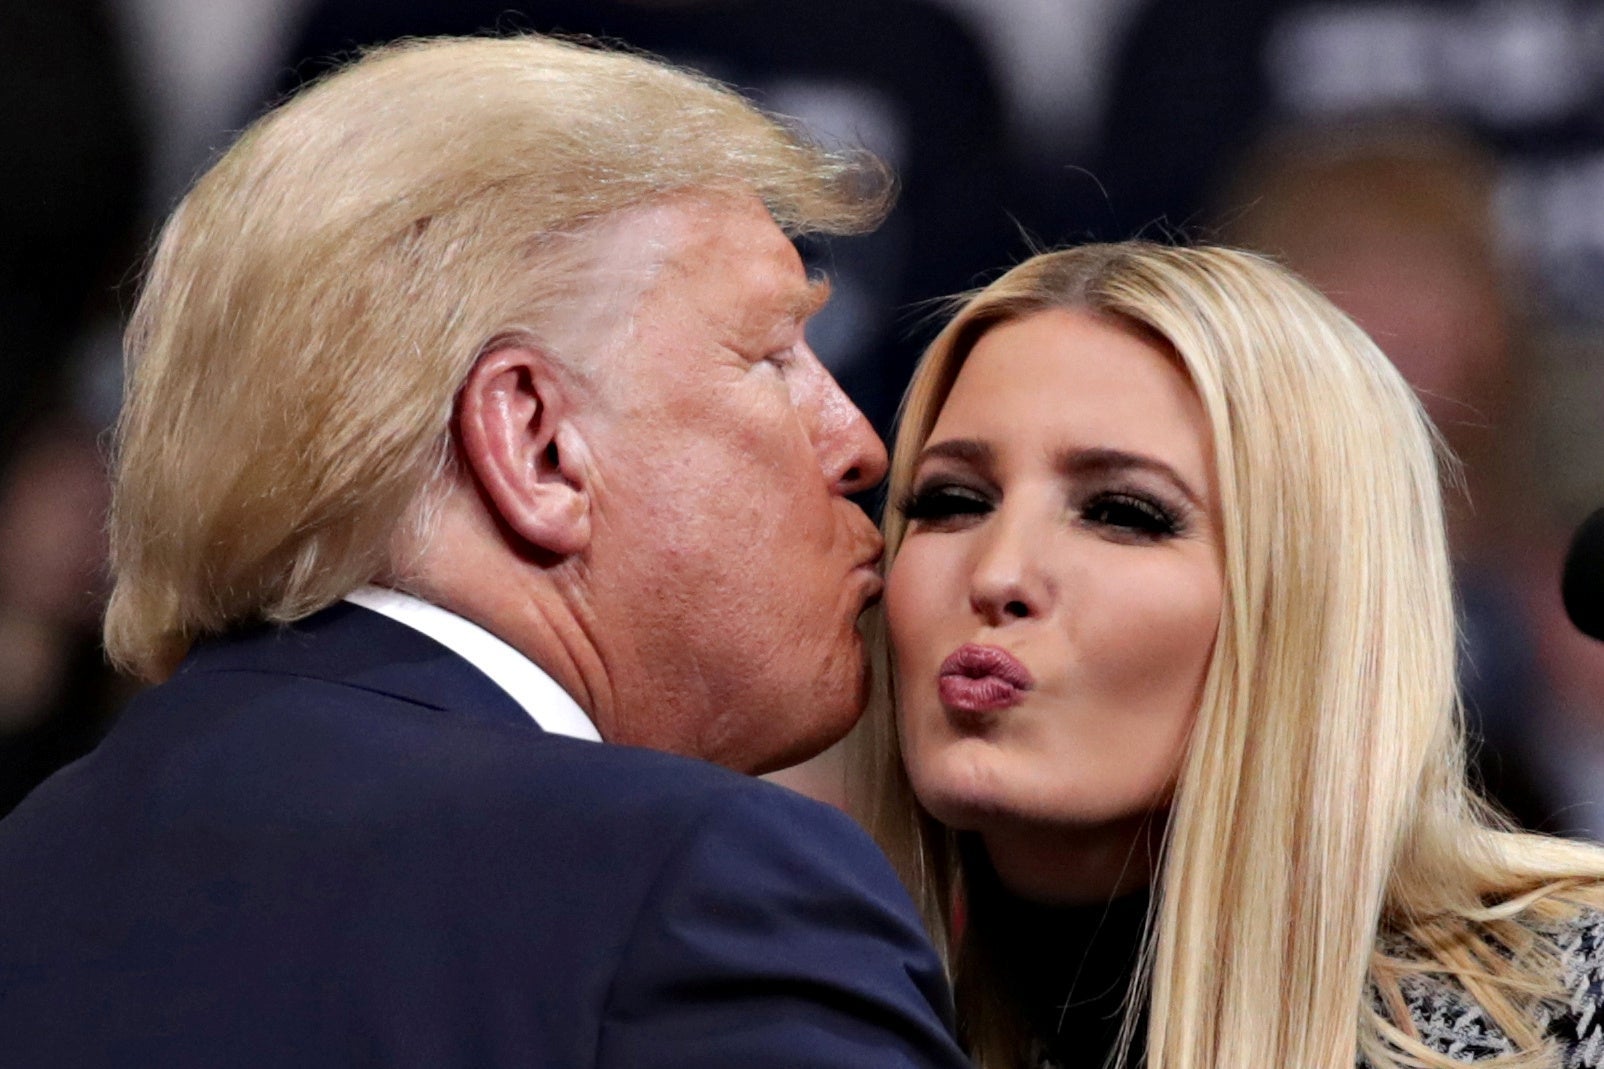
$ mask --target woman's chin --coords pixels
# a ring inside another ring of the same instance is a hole
[[[915,780],[914,789],[919,802],[929,814],[945,826],[961,831],[983,831],[999,822],[1012,822],[1024,818],[1006,792],[993,782],[970,778],[928,777],[922,782]]]
[[[936,819],[945,825],[961,831],[980,831],[998,820],[1010,821],[1027,815],[1018,811],[1020,779],[1019,770],[1007,767],[1006,755],[980,740],[964,739],[954,744],[930,748],[908,762],[910,780],[921,805]]]

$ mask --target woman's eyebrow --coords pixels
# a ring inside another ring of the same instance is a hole
[[[1131,471],[1144,471],[1158,476],[1171,483],[1187,497],[1193,505],[1203,509],[1206,505],[1197,490],[1169,464],[1149,455],[1111,448],[1066,449],[1054,456],[1055,467],[1070,475],[1080,477],[1116,474]]]
[[[993,465],[995,456],[993,449],[988,443],[974,439],[948,439],[925,447],[917,457],[915,467],[920,466],[932,459],[948,459],[967,463],[977,467],[987,468]]]

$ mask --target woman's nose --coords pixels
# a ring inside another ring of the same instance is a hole
[[[992,519],[980,541],[970,580],[970,602],[973,609],[989,626],[1002,626],[1009,622],[1037,617],[1046,613],[1054,590],[1042,566],[1040,539],[1032,537],[1029,520],[1000,510]]]

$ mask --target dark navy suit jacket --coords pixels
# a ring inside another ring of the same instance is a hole
[[[948,992],[907,897],[873,844],[843,815],[777,787],[684,758],[549,735],[479,671],[419,632],[345,603],[292,628],[262,629],[198,647],[172,679],[136,699],[96,751],[46,782],[0,825],[0,1064],[32,1067],[476,1066],[689,1067],[962,1066],[947,1032]]]

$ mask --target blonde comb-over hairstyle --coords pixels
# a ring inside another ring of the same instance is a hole
[[[756,194],[787,233],[854,233],[873,228],[888,209],[893,184],[882,164],[863,153],[827,151],[717,83],[641,56],[534,36],[413,41],[380,49],[318,83],[254,124],[185,197],[162,233],[127,333],[129,388],[118,432],[111,530],[115,584],[104,629],[113,661],[153,681],[169,673],[197,637],[250,621],[291,621],[312,613],[397,564],[391,557],[403,529],[421,523],[431,486],[449,464],[453,396],[479,354],[509,337],[538,343],[576,294],[585,228],[626,209],[685,192]],[[551,353],[569,372],[584,375],[584,353]]]
[[[1455,675],[1456,628],[1434,435],[1412,392],[1368,337],[1316,292],[1270,261],[1232,250],[1121,243],[1037,255],[968,299],[928,350],[906,397],[891,464],[890,501],[904,500],[919,455],[965,358],[987,329],[1052,307],[1082,311],[1134,325],[1168,348],[1189,376],[1207,412],[1216,457],[1225,591],[1216,644],[1169,812],[1142,961],[1128,1003],[1120,1063],[1131,1057],[1137,1006],[1148,1005],[1148,1069],[1352,1069],[1361,1053],[1375,1069],[1462,1065],[1424,1046],[1402,1000],[1410,975],[1454,976],[1517,1049],[1500,1067],[1558,1064],[1534,1016],[1541,1001],[1563,999],[1554,948],[1537,933],[1581,904],[1598,905],[1604,855],[1594,847],[1506,831],[1466,787]],[[987,1069],[1023,1065],[1029,1044],[1019,1009],[1008,1004],[989,968],[988,917],[972,908],[955,937],[973,848],[920,809],[902,765],[894,716],[895,684],[881,616],[870,623],[881,684],[855,740],[860,813],[909,884],[953,973],[964,1042]],[[906,522],[892,509],[885,520],[888,560],[898,551]]]

